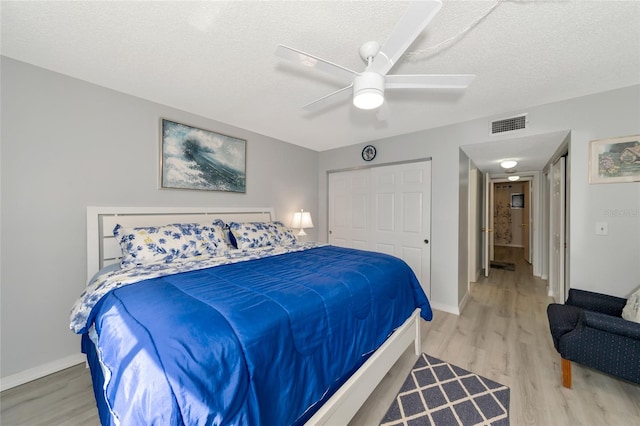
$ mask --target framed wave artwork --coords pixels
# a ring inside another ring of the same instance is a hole
[[[161,119],[161,159],[160,163],[161,177],[161,188],[218,191],[246,193],[246,140],[175,122],[165,119]]]

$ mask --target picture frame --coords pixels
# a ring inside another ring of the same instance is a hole
[[[246,140],[162,118],[160,125],[160,188],[165,189],[177,189],[198,190],[246,193]]]
[[[525,207],[524,204],[524,194],[522,193],[512,193],[511,196],[511,201],[510,208],[513,209],[522,209]]]
[[[589,152],[589,184],[613,183],[634,182],[640,182],[640,135],[628,136],[596,140],[590,141]]]

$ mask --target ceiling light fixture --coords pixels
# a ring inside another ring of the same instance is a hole
[[[510,181],[518,181],[520,178],[520,176],[509,176],[507,179]]]
[[[511,160],[505,160],[500,163],[500,165],[502,168],[509,169],[513,168],[518,164],[517,161]]]
[[[385,81],[383,76],[379,74],[371,72],[364,72],[355,78],[353,91],[354,95],[353,100],[353,104],[358,108],[368,110],[380,107],[384,101],[384,87]]]

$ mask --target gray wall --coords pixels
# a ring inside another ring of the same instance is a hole
[[[68,315],[71,306],[85,285],[86,250],[85,211],[87,205],[112,206],[153,206],[274,207],[277,218],[290,223],[294,211],[304,208],[317,219],[318,153],[241,129],[117,92],[3,57],[1,65],[2,86],[1,207],[1,373],[4,377],[79,353],[79,338],[69,330]],[[160,116],[247,140],[247,194],[158,189],[159,129]],[[316,230],[311,228],[308,239],[316,239]]]
[[[458,207],[459,213],[464,213],[458,215],[458,232],[457,236],[458,242],[458,247],[464,247],[464,250],[458,250],[458,278],[457,301],[456,306],[460,306],[462,299],[467,292],[469,271],[468,272],[469,260],[467,247],[469,239],[469,217],[468,213],[469,207],[469,183],[470,159],[462,149],[459,149],[459,158],[458,169],[459,173],[458,180]]]
[[[640,282],[640,183],[588,185],[588,155],[589,141],[602,138],[640,134],[640,85],[616,90],[530,108],[512,113],[529,112],[529,127],[523,135],[534,135],[570,129],[572,133],[570,142],[571,166],[568,179],[571,185],[570,198],[570,268],[571,286],[626,297]],[[434,307],[455,311],[466,289],[458,267],[459,249],[467,250],[459,244],[460,234],[466,234],[467,212],[459,210],[460,174],[461,160],[458,148],[463,145],[495,141],[500,137],[488,136],[488,117],[454,125],[373,141],[378,150],[374,162],[378,164],[432,156],[432,224],[431,297]],[[319,239],[326,239],[327,225],[327,207],[326,174],[328,170],[361,166],[360,152],[365,144],[361,144],[320,153],[319,184]],[[609,222],[609,235],[605,237],[595,235],[595,222],[604,221]],[[611,212],[624,212],[620,215],[611,217]]]
[[[300,207],[311,212],[317,227],[309,231],[309,239],[327,240],[327,171],[364,165],[359,154],[364,144],[318,153],[165,106],[143,100],[2,57],[1,210],[1,377],[7,376],[78,353],[79,339],[68,330],[68,310],[86,282],[85,211],[86,205],[149,206],[274,206],[277,218],[287,221]],[[572,286],[626,297],[640,282],[640,183],[588,185],[588,150],[589,140],[640,133],[640,86],[635,86],[513,112],[529,112],[529,135],[571,129],[570,272]],[[459,146],[496,140],[487,135],[487,118],[375,141],[377,155],[373,164],[432,157],[432,301],[435,308],[456,310],[466,291],[466,264],[458,268],[460,240],[468,230],[458,227],[467,223],[466,211],[459,212],[461,160]],[[166,118],[247,139],[247,194],[190,191],[158,190],[159,117]],[[595,222],[609,222],[609,236],[595,236]]]
[[[469,185],[466,189],[468,196],[469,215],[468,219],[468,234],[470,250],[468,254],[468,262],[469,266],[468,275],[469,282],[476,282],[482,270],[482,233],[481,229],[483,228],[482,217],[483,210],[482,203],[484,193],[482,184],[483,176],[473,161],[469,159]]]

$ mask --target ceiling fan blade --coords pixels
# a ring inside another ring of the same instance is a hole
[[[418,89],[462,89],[468,87],[476,76],[472,74],[435,74],[431,75],[387,75],[385,78],[385,89],[417,88]]]
[[[352,91],[353,83],[350,85],[331,93],[312,102],[303,106],[306,111],[313,112],[317,111],[331,104],[342,101],[346,99],[350,99],[352,96]]]
[[[314,68],[335,76],[345,81],[351,81],[358,73],[349,69],[296,49],[280,44],[275,51],[275,55],[282,58],[310,68]]]
[[[372,63],[366,70],[385,75],[424,29],[433,18],[439,11],[442,5],[442,0],[429,0],[427,1],[415,1],[410,4],[407,10],[395,27],[387,40],[384,44]]]

